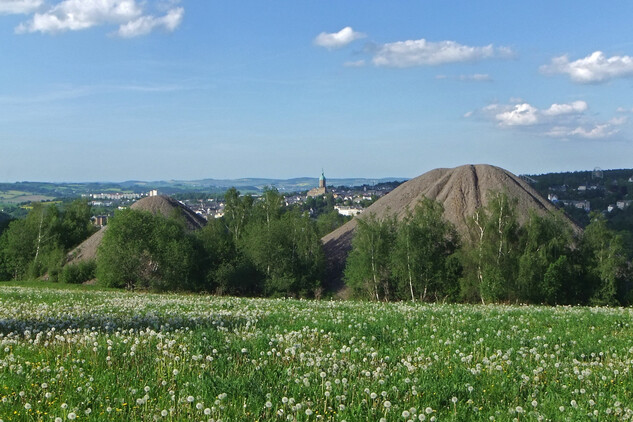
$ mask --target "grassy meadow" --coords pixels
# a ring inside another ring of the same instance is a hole
[[[14,190],[0,190],[0,204],[17,204],[26,202],[30,202],[49,201],[55,198],[51,196],[40,195],[22,191]]]
[[[57,289],[2,284],[0,288],[0,421],[131,420],[186,421],[317,420],[360,421],[597,420],[630,420],[633,416],[633,310],[621,308],[491,306],[256,299],[191,295],[162,295],[80,289]]]

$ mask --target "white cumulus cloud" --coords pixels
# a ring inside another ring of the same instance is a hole
[[[375,66],[398,67],[430,66],[461,62],[472,61],[496,57],[505,57],[511,54],[511,50],[504,48],[496,48],[492,44],[480,47],[463,45],[453,41],[446,41],[432,42],[424,39],[388,43],[378,46],[373,58],[373,62]]]
[[[42,13],[36,13],[30,21],[22,24],[17,28],[17,32],[61,32],[69,30],[80,30],[107,23],[122,23],[136,18],[141,15],[141,10],[134,0],[65,0]]]
[[[596,51],[584,58],[570,62],[567,55],[560,56],[552,59],[550,64],[541,66],[541,72],[547,74],[567,74],[572,81],[579,83],[599,83],[608,81],[615,78],[633,76],[633,57],[629,56],[618,56],[606,57],[604,53],[600,51]]]
[[[164,17],[143,16],[120,26],[117,35],[126,38],[134,37],[147,34],[158,28],[163,28],[171,33],[173,31],[179,26],[182,21],[184,13],[184,9],[181,7],[170,10]]]
[[[588,106],[585,101],[576,101],[571,103],[565,104],[553,104],[547,109],[543,111],[543,114],[550,116],[557,116],[566,114],[581,113],[587,110]]]
[[[601,139],[606,138],[615,134],[619,131],[609,124],[596,124],[596,125],[585,127],[580,126],[576,127],[555,127],[547,133],[548,136],[560,138],[564,138],[577,137],[589,139]]]
[[[135,0],[64,0],[41,12],[35,13],[30,20],[19,25],[16,29],[16,33],[28,33],[32,32],[53,33],[82,30],[103,25],[119,25],[119,30],[115,33],[123,37],[130,37],[147,34],[156,28],[163,28],[171,32],[181,23],[184,12],[183,8],[173,8],[161,17],[145,14],[144,9],[146,3]]]
[[[366,37],[363,33],[354,31],[351,27],[348,26],[335,33],[331,33],[321,32],[314,40],[314,44],[318,46],[333,49],[344,47],[354,41]]]
[[[618,117],[614,117],[609,120],[609,124],[618,126],[621,125],[622,125],[628,122],[628,118],[625,116],[616,116]]]
[[[0,14],[29,14],[33,12],[39,8],[43,4],[43,0],[0,0]]]
[[[510,110],[496,114],[495,117],[500,124],[504,126],[513,126],[517,125],[521,126],[526,125],[532,125],[538,123],[539,118],[538,115],[538,109],[527,103],[523,103],[521,104],[517,104]]]
[[[533,133],[556,138],[574,138],[597,139],[607,138],[619,132],[618,126],[626,124],[628,120],[625,116],[614,117],[606,122],[597,121],[594,117],[586,112],[589,108],[587,102],[579,100],[567,103],[553,103],[549,107],[539,108],[523,100],[519,102],[512,102],[508,104],[489,104],[478,111],[466,113],[465,118],[476,114],[496,123],[499,127]]]

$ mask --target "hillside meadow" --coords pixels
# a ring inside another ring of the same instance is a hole
[[[0,288],[0,421],[134,420],[197,421],[286,420],[386,421],[543,420],[630,420],[633,416],[633,381],[630,370],[633,362],[633,309],[616,308],[558,307],[312,301],[137,293],[91,289],[58,289],[2,284]]]

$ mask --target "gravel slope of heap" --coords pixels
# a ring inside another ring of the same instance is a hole
[[[521,224],[526,223],[531,209],[542,215],[558,211],[556,207],[537,193],[529,184],[517,176],[506,170],[492,165],[480,164],[476,165],[465,165],[454,168],[439,168],[428,172],[406,182],[378,200],[357,217],[322,238],[328,264],[328,287],[333,290],[340,290],[343,286],[341,279],[346,257],[351,247],[351,243],[358,219],[373,213],[378,219],[391,215],[401,219],[424,197],[438,201],[444,206],[444,218],[453,223],[462,238],[468,238],[467,220],[479,208],[485,205],[495,192],[505,192],[508,196],[516,199],[517,218]],[[575,231],[582,230],[576,224],[568,220]]]

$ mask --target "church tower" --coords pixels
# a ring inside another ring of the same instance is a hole
[[[322,173],[319,179],[319,184],[317,188],[314,188],[309,191],[308,190],[307,196],[310,197],[324,196],[327,192],[326,179],[323,171],[322,169]]]

